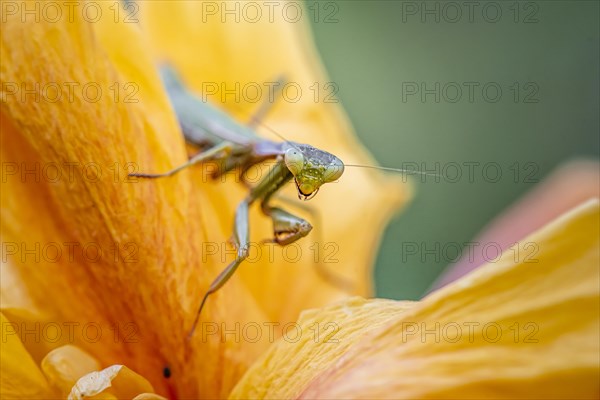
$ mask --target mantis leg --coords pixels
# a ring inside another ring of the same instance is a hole
[[[192,337],[198,322],[199,318],[208,296],[214,293],[224,285],[234,273],[241,263],[248,257],[249,245],[249,224],[248,213],[249,203],[246,198],[239,205],[236,211],[233,232],[233,238],[234,244],[237,249],[237,254],[236,259],[225,268],[215,279],[211,284],[204,296],[198,310],[193,324],[188,336],[188,341]]]
[[[321,213],[315,208],[310,205],[303,202],[298,202],[297,199],[289,197],[285,195],[279,195],[276,200],[286,203],[290,206],[304,211],[310,214],[311,220],[316,223],[317,226],[322,226],[322,220]]]
[[[197,154],[191,158],[185,163],[171,170],[164,173],[155,174],[137,173],[130,173],[129,176],[145,178],[157,178],[171,176],[184,169],[195,164],[207,161],[209,160],[227,157],[232,152],[233,144],[229,142],[222,142],[207,150]]]
[[[274,237],[272,241],[281,245],[288,245],[307,235],[312,229],[311,224],[304,220],[287,212],[280,208],[267,206],[263,204],[263,211],[266,215],[270,216],[273,222]]]

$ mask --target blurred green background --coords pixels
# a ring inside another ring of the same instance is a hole
[[[414,2],[392,1],[307,1],[306,5],[319,51],[331,79],[340,88],[337,94],[366,146],[382,165],[400,167],[434,168],[437,162],[443,172],[454,178],[459,170],[463,176],[452,180],[415,178],[416,196],[410,206],[389,224],[376,265],[377,296],[398,299],[419,299],[448,264],[456,250],[438,258],[433,254],[421,254],[421,250],[468,242],[495,216],[530,189],[561,162],[579,156],[599,158],[599,5],[597,1],[476,2],[470,14],[468,2]],[[405,251],[407,242],[419,245],[419,253],[411,256]],[[432,92],[422,97],[422,83]],[[474,163],[471,177],[467,163]],[[497,169],[503,174],[496,179]],[[468,86],[473,88],[471,99]]]

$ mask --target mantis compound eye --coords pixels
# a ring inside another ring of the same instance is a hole
[[[287,167],[294,176],[298,175],[304,166],[304,156],[300,150],[292,147],[285,151],[284,160]]]
[[[329,183],[335,181],[340,178],[344,171],[344,165],[342,161],[336,158],[336,160],[326,167],[323,176],[324,182]]]

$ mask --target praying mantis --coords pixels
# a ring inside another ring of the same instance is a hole
[[[274,236],[273,242],[283,246],[288,245],[308,235],[313,226],[307,221],[280,208],[271,205],[270,200],[284,185],[293,180],[300,200],[310,200],[316,195],[322,185],[336,181],[343,175],[345,165],[340,159],[332,154],[309,145],[288,141],[278,134],[285,141],[275,142],[258,136],[253,128],[266,109],[261,106],[248,125],[241,125],[226,113],[208,104],[186,89],[174,70],[165,65],[161,69],[161,76],[186,141],[202,150],[182,165],[162,173],[130,173],[132,177],[154,179],[172,176],[193,165],[208,162],[217,162],[221,167],[212,177],[216,178],[239,167],[243,181],[244,175],[251,167],[268,160],[274,160],[274,165],[268,174],[253,186],[247,185],[250,191],[240,203],[235,212],[232,241],[236,249],[236,257],[213,281],[204,295],[187,338],[192,339],[202,311],[209,296],[222,288],[249,255],[249,207],[256,202],[260,202],[262,213],[272,219]],[[393,168],[357,165],[350,166],[372,168],[404,173],[432,174]]]
[[[334,155],[309,145],[286,141],[282,142],[275,142],[259,137],[251,127],[259,120],[256,116],[248,126],[240,124],[224,112],[204,102],[185,88],[173,69],[165,66],[161,68],[162,79],[177,116],[183,134],[187,142],[203,149],[185,163],[169,171],[161,173],[132,173],[128,176],[153,179],[171,176],[192,165],[212,161],[220,163],[221,169],[215,174],[215,178],[236,168],[240,168],[242,180],[246,171],[255,165],[268,160],[274,160],[275,164],[267,175],[254,186],[249,188],[249,193],[239,204],[235,213],[232,240],[237,252],[236,257],[214,280],[205,294],[198,309],[192,326],[188,334],[188,340],[192,337],[207,299],[224,285],[248,256],[249,241],[249,207],[256,202],[260,202],[262,213],[272,219],[274,235],[273,242],[283,246],[288,245],[309,234],[313,226],[307,221],[280,208],[270,205],[270,199],[286,184],[294,179],[299,198],[303,200],[313,199],[323,184],[337,181],[344,171],[344,163]],[[265,110],[261,108],[257,114],[262,114]]]

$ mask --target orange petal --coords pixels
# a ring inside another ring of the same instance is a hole
[[[309,342],[299,346],[287,346],[285,354],[279,351],[284,345],[273,346],[240,382],[232,394],[233,398],[253,397],[255,393],[264,398],[296,397],[301,398],[597,398],[600,388],[599,342],[600,328],[600,269],[599,204],[597,199],[583,204],[557,219],[507,252],[495,263],[489,264],[434,293],[406,311],[392,318],[379,312],[361,313],[361,306],[347,307],[348,314],[357,313],[357,318],[341,319],[339,331],[360,329],[383,320],[383,328],[368,332],[339,357],[322,360],[310,367],[321,371],[315,378],[298,368],[305,360],[293,355],[318,353],[331,344]],[[336,321],[337,314],[323,310],[316,322]],[[375,299],[371,304],[375,307],[381,302]]]

